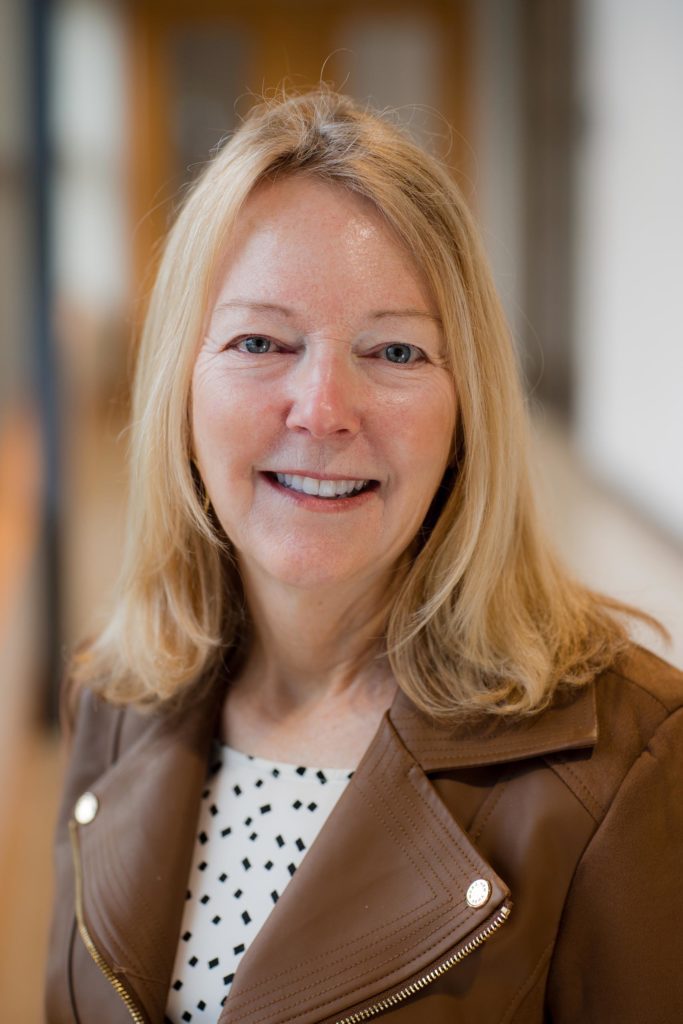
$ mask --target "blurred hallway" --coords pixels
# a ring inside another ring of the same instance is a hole
[[[683,145],[671,127],[679,122],[683,75],[677,53],[683,12],[665,0],[646,11],[634,0],[400,0],[279,3],[272,0],[9,0],[0,7],[0,327],[0,981],[4,1019],[13,1024],[41,1024],[42,980],[51,879],[50,844],[60,784],[61,756],[50,711],[56,679],[73,644],[104,622],[122,547],[128,389],[139,324],[159,243],[191,178],[257,95],[287,80],[297,89],[324,76],[361,100],[389,109],[418,139],[443,157],[475,208],[533,397],[539,485],[550,531],[576,574],[595,587],[655,614],[674,635],[668,651],[649,633],[643,640],[683,668],[683,404],[683,321],[678,300],[679,240],[683,230]],[[49,561],[48,511],[56,512],[56,560]]]

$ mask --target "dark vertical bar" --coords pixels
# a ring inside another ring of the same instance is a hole
[[[532,334],[526,349],[535,357],[528,373],[535,392],[567,419],[571,419],[574,388],[573,363],[573,292],[572,269],[574,177],[573,154],[577,130],[577,114],[574,89],[576,0],[521,0],[522,36],[523,96],[526,144],[526,288],[525,305]]]
[[[35,385],[38,399],[43,462],[43,477],[40,549],[39,553],[42,601],[42,657],[39,666],[42,690],[39,711],[42,721],[53,722],[57,715],[59,682],[62,670],[62,624],[60,590],[60,532],[59,527],[61,498],[58,364],[52,326],[52,297],[49,192],[52,167],[49,128],[50,32],[51,0],[30,0],[31,77],[33,138],[32,185],[34,213],[34,313],[33,332]]]

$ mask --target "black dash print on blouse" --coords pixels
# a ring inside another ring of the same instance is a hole
[[[182,1016],[182,1020],[186,1022],[190,1022],[192,1019],[192,1015],[189,1011],[185,1011]]]
[[[352,773],[300,765],[279,766],[239,754],[233,758],[231,750],[218,761],[215,751],[209,759],[215,774],[205,782],[199,818],[194,834],[194,851],[186,891],[179,941],[166,1006],[169,1024],[209,1022],[215,1020],[224,1004],[241,960],[301,864]]]

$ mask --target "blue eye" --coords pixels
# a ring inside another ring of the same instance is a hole
[[[251,336],[241,340],[238,345],[238,349],[245,351],[251,354],[263,354],[270,351],[272,343],[270,339],[260,336]]]
[[[394,343],[386,346],[383,350],[387,361],[397,364],[405,364],[416,361],[420,358],[421,354],[420,350],[411,345],[402,343]]]

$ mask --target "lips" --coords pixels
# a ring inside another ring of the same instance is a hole
[[[334,507],[350,504],[354,504],[379,487],[379,481],[367,478],[313,475],[298,473],[290,473],[268,470],[263,474],[276,488],[292,496],[295,500],[321,507],[328,505]]]

